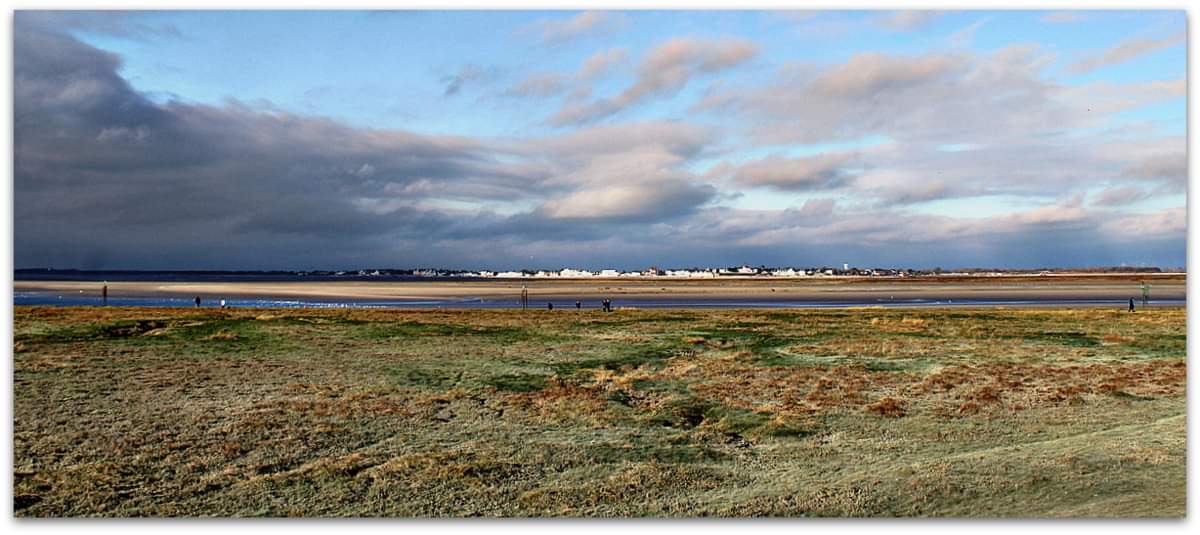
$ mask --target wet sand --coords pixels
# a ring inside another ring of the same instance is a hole
[[[1087,301],[1140,299],[1140,283],[1144,280],[1152,285],[1152,300],[1183,301],[1186,297],[1185,275],[1069,275],[985,277],[770,279],[760,278],[705,280],[637,279],[539,279],[482,281],[344,282],[109,282],[109,297],[177,298],[199,296],[206,300],[229,298],[280,298],[358,301],[516,300],[523,286],[528,287],[531,303],[547,300],[676,300],[681,301],[716,300],[837,302],[895,300]],[[99,295],[101,284],[97,282],[14,280],[14,292],[55,292]]]

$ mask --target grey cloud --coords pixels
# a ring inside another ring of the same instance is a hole
[[[560,158],[572,161],[585,161],[604,154],[621,154],[636,151],[644,152],[649,151],[666,153],[683,160],[698,156],[707,146],[715,141],[716,135],[711,129],[697,125],[679,122],[659,121],[642,122],[593,126],[542,139],[524,141],[512,149],[552,154]]]
[[[1054,57],[1033,46],[1013,46],[985,54],[962,52],[901,56],[872,53],[859,54],[842,63],[828,66],[792,65],[763,87],[741,91],[728,110],[754,121],[750,131],[756,140],[773,143],[798,142],[808,143],[853,140],[870,135],[885,135],[904,142],[986,143],[1058,136],[1072,128],[1092,128],[1102,125],[1109,114],[1176,97],[1184,86],[1181,81],[1122,84],[1097,82],[1065,87],[1043,77],[1042,72]]]
[[[1084,74],[1103,67],[1124,63],[1143,55],[1159,49],[1185,43],[1186,39],[1186,32],[1180,32],[1171,36],[1159,39],[1129,39],[1122,42],[1098,55],[1078,61],[1068,66],[1067,71],[1075,74]]]
[[[443,76],[440,81],[443,85],[443,96],[453,96],[458,94],[467,84],[485,79],[489,76],[484,70],[472,65],[465,65],[453,74]]]
[[[397,130],[353,128],[333,120],[295,115],[268,107],[234,101],[218,106],[152,102],[117,75],[120,59],[63,34],[18,26],[14,38],[14,255],[18,266],[185,268],[295,268],[436,261],[452,266],[471,256],[465,247],[492,249],[495,245],[600,240],[627,233],[630,225],[651,225],[684,217],[711,200],[716,191],[681,168],[715,140],[711,132],[698,126],[665,122],[607,125],[544,138],[482,141],[450,136],[428,136]],[[481,206],[517,202],[532,207],[512,214],[445,208],[447,201],[479,202]]]
[[[783,264],[828,265],[849,262],[859,266],[892,265],[959,267],[992,266],[1054,267],[1061,266],[1180,263],[1185,257],[1186,212],[1182,207],[1147,217],[1081,208],[1076,198],[1065,202],[1007,215],[965,219],[886,209],[801,215],[804,210],[739,210],[727,208],[708,208],[674,229],[669,242],[679,249],[697,248],[709,254],[703,243],[724,243],[718,256],[763,259]]]
[[[68,236],[94,249],[125,250],[139,245],[126,240],[148,225],[160,229],[154,246],[176,239],[198,247],[226,249],[231,237],[249,234],[309,236],[317,243],[400,230],[429,232],[428,218],[414,219],[399,211],[379,215],[358,209],[349,199],[388,196],[387,188],[423,180],[457,183],[462,190],[475,180],[520,196],[537,187],[537,174],[512,173],[486,145],[460,138],[423,136],[400,131],[353,129],[330,120],[254,110],[235,102],[220,108],[179,103],[155,104],[131,89],[116,73],[118,59],[64,35],[18,26],[14,36],[14,163],[15,227],[22,236],[15,254],[19,261],[55,257]],[[37,233],[43,240],[28,239]]]
[[[548,218],[558,220],[582,219],[597,220],[614,220],[630,222],[660,221],[677,217],[691,212],[715,196],[715,188],[708,185],[694,184],[681,180],[670,180],[647,184],[606,185],[594,188],[575,191],[564,197],[548,201],[538,211]]]
[[[1152,154],[1122,170],[1127,176],[1147,180],[1166,180],[1179,185],[1186,183],[1187,175],[1187,156],[1178,152],[1171,152],[1165,151],[1156,154]]]
[[[925,84],[930,81],[946,77],[952,70],[962,65],[962,60],[953,56],[939,55],[911,58],[893,57],[880,53],[864,53],[853,56],[847,63],[835,67],[825,72],[812,83],[813,90],[831,98],[857,98],[889,92],[900,91]]]
[[[803,191],[825,189],[841,185],[848,175],[846,168],[856,159],[854,153],[831,153],[802,158],[789,158],[774,156],[740,165],[734,173],[733,177],[736,182],[746,186],[763,186],[786,190]]]
[[[833,215],[838,203],[833,199],[815,199],[807,200],[798,212],[798,216],[804,218],[810,218],[817,217],[824,218]]]
[[[16,10],[14,14],[14,24],[26,28],[35,28],[45,31],[54,31],[75,30],[132,39],[142,40],[157,37],[166,37],[179,38],[184,36],[174,25],[150,25],[132,20],[133,12],[121,11],[70,11]]]
[[[1117,187],[1106,189],[1100,192],[1090,200],[1091,205],[1109,207],[1127,205],[1147,198],[1151,195],[1145,189],[1134,187]]]

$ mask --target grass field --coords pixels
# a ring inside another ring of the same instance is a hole
[[[1061,516],[1181,516],[1185,515],[1186,397],[1185,310],[913,309],[592,312],[299,310],[83,309],[15,307],[14,316],[14,509],[16,516]]]

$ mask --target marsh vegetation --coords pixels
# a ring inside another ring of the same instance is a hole
[[[1095,309],[910,309],[563,312],[528,311],[228,310],[16,307],[14,314],[14,511],[17,516],[1177,516],[1185,512],[1186,403],[1185,310],[1178,308],[1125,312]]]

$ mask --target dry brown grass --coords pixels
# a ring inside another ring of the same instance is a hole
[[[60,309],[17,307],[14,328],[14,509],[17,516],[366,515],[405,516],[538,515],[631,516],[745,515],[884,516],[1177,515],[1183,511],[1186,371],[1183,309],[1130,314],[1101,310],[626,311],[612,314],[532,313],[505,311]]]

